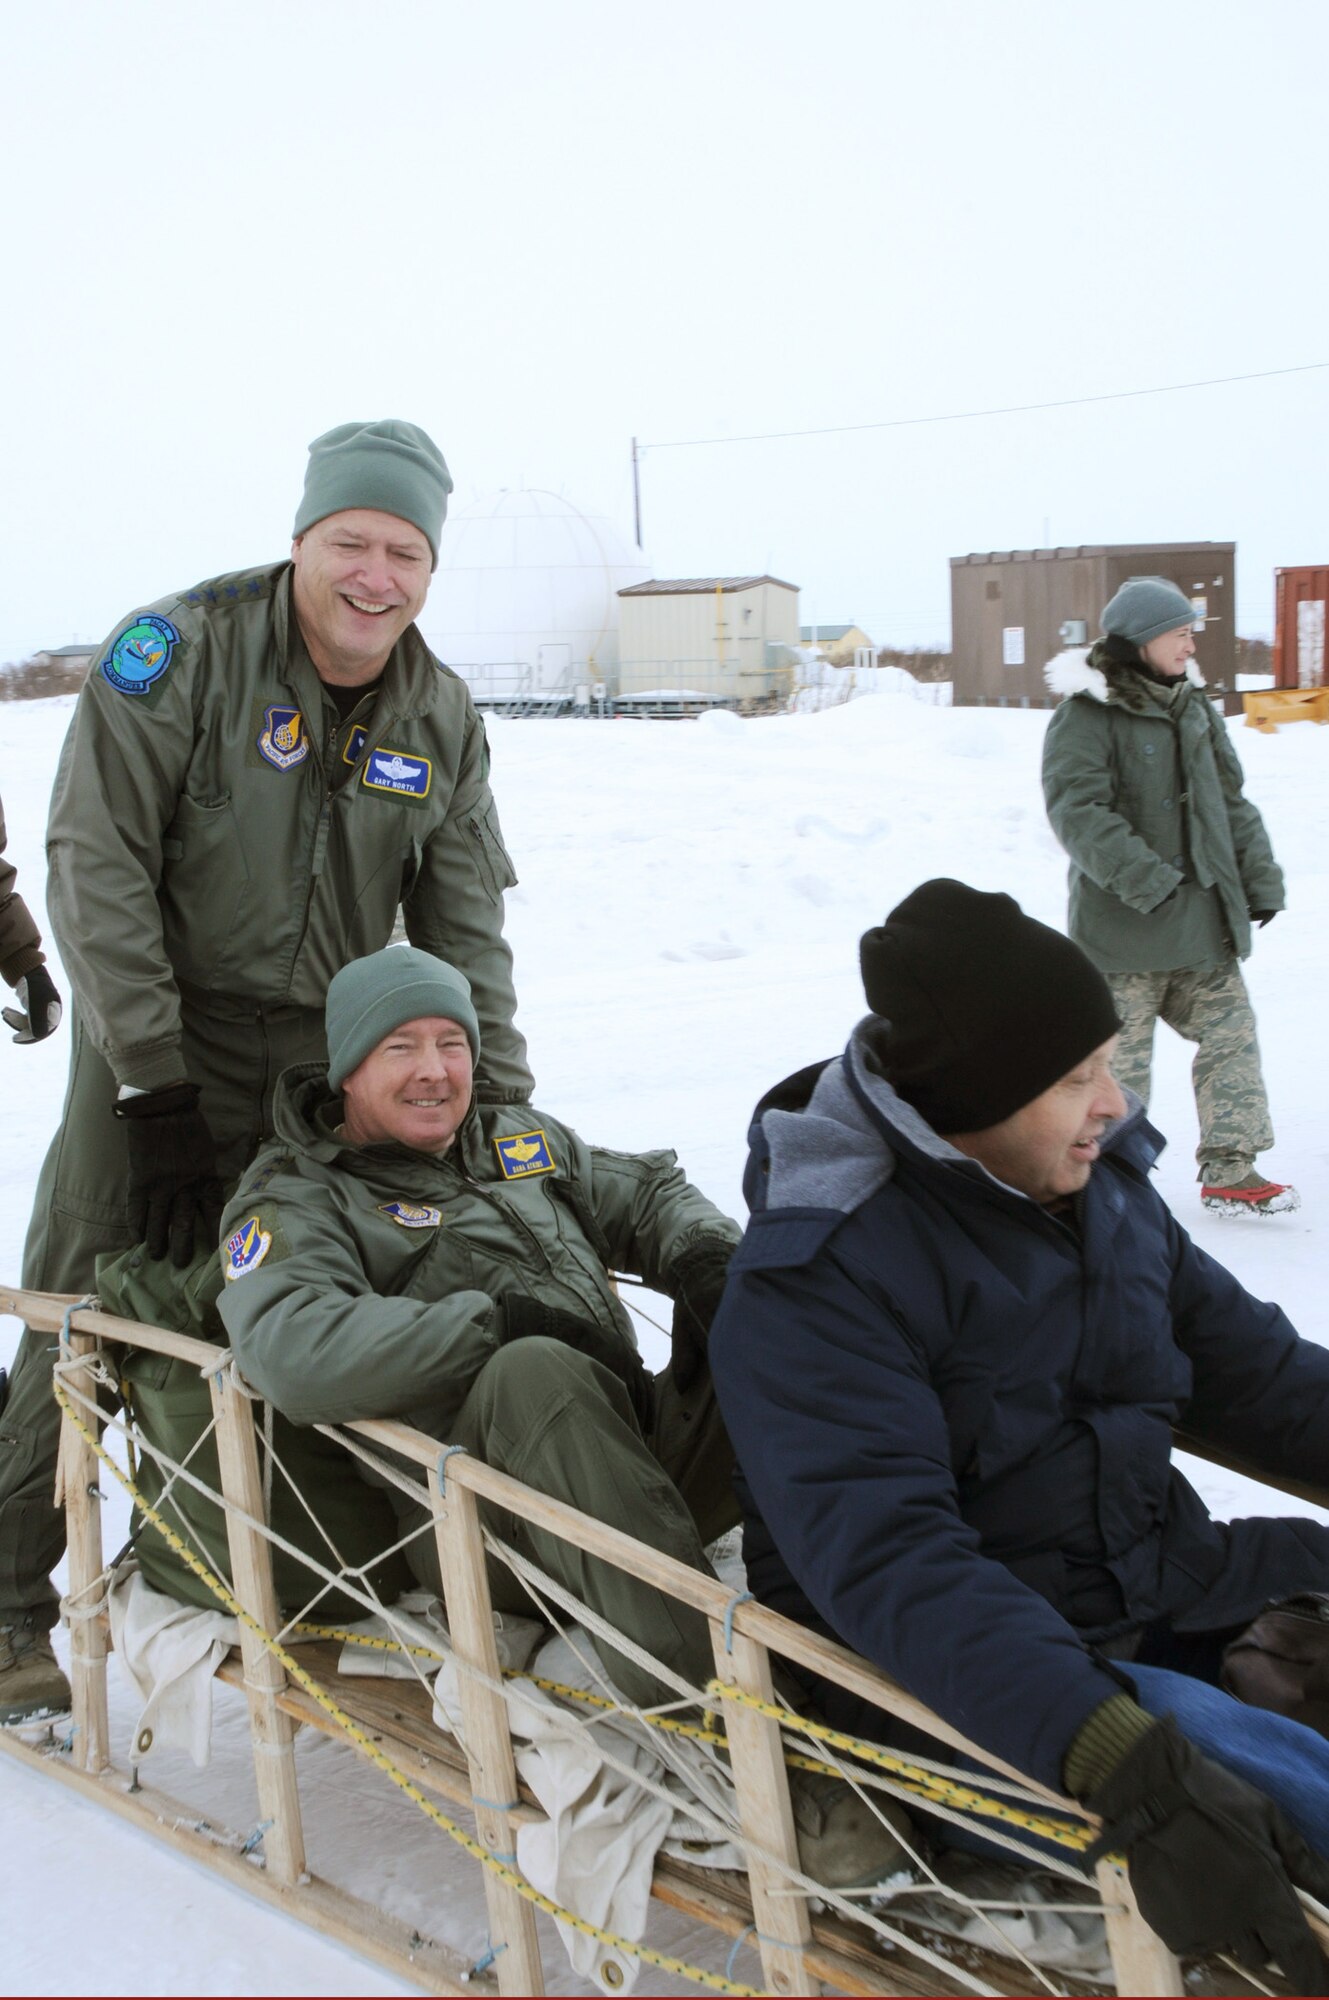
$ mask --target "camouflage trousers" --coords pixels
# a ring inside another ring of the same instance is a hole
[[[1106,974],[1123,1026],[1113,1068],[1118,1081],[1148,1104],[1155,1023],[1159,1018],[1198,1048],[1191,1069],[1200,1130],[1198,1179],[1210,1186],[1230,1186],[1250,1172],[1256,1155],[1274,1144],[1274,1136],[1260,1062],[1255,1018],[1238,962],[1234,958],[1213,969]]]

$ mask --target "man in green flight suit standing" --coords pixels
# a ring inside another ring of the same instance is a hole
[[[285,1066],[324,1058],[324,997],[338,968],[387,944],[400,908],[412,943],[458,964],[470,981],[485,1043],[476,1089],[485,1102],[523,1103],[532,1088],[502,925],[502,894],[514,881],[490,792],[484,731],[463,682],[433,659],[414,622],[426,599],[452,481],[440,451],[418,426],[391,420],[341,425],[313,443],[289,560],[219,578],[137,612],[109,638],[79,700],[59,764],[48,831],[48,907],[74,998],[70,1081],[62,1122],[41,1173],[22,1269],[26,1287],[79,1294],[92,1288],[96,1255],[146,1240],[150,1255],[182,1265],[217,1235],[224,1192],[268,1134],[273,1084]],[[63,1518],[52,1502],[58,1429],[49,1337],[24,1334],[0,1432],[0,1724],[67,1705],[68,1691],[49,1644],[58,1603],[48,1576],[63,1547]]]

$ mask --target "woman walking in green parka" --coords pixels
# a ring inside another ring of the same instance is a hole
[[[1070,858],[1068,929],[1109,980],[1123,1026],[1114,1067],[1119,1080],[1148,1103],[1155,1020],[1160,1018],[1197,1047],[1192,1070],[1200,1130],[1197,1155],[1203,1205],[1219,1214],[1277,1213],[1300,1207],[1298,1192],[1259,1173],[1254,1161],[1274,1140],[1253,1015],[1239,963],[1251,950],[1252,924],[1266,925],[1285,905],[1283,878],[1259,812],[1243,794],[1243,775],[1223,719],[1207,696],[1194,661],[1194,606],[1176,585],[1160,577],[1135,577],[1123,584],[1102,612],[1103,637],[1088,651],[1063,652],[1044,669],[1048,687],[1063,698],[1048,727],[1043,758],[1044,794],[1051,824]]]

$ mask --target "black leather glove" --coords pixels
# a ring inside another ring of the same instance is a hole
[[[145,1241],[150,1258],[162,1260],[168,1253],[177,1269],[188,1265],[196,1249],[216,1246],[224,1200],[213,1137],[199,1109],[199,1086],[184,1082],[117,1101],[114,1113],[125,1122],[129,1157],[128,1189],[130,1226],[136,1238]]]
[[[1090,1856],[1124,1849],[1133,1891],[1145,1920],[1178,1956],[1221,1949],[1254,1971],[1274,1959],[1297,1994],[1329,1995],[1329,1967],[1298,1904],[1294,1884],[1329,1902],[1329,1870],[1269,1798],[1198,1751],[1168,1717],[1142,1735],[1085,1803],[1104,1818],[1104,1831]]]
[[[26,1044],[39,1042],[47,1038],[58,1026],[62,1016],[62,1004],[57,990],[45,966],[39,964],[18,981],[15,991],[19,1007],[0,1010],[0,1018],[15,1031],[13,1039],[15,1043]]]
[[[719,1305],[734,1246],[714,1239],[694,1244],[678,1256],[667,1278],[674,1303],[671,1330],[671,1362],[674,1381],[680,1392],[686,1393],[698,1379],[706,1363],[709,1328]]]
[[[1257,910],[1251,912],[1252,918],[1260,927],[1264,927],[1273,920],[1278,913],[1276,910]]]
[[[617,1339],[590,1320],[522,1295],[508,1295],[502,1302],[502,1343],[535,1336],[558,1340],[606,1367],[624,1383],[643,1435],[649,1430],[654,1414],[653,1379],[638,1354],[626,1338]]]

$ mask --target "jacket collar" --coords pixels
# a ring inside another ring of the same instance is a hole
[[[371,1181],[419,1172],[437,1177],[439,1170],[450,1166],[477,1179],[486,1154],[478,1106],[473,1099],[453,1146],[443,1155],[426,1154],[393,1142],[361,1147],[348,1143],[339,1133],[342,1114],[342,1097],[329,1086],[326,1062],[291,1066],[280,1075],[274,1095],[273,1116],[274,1135],[295,1153]]]
[[[930,1179],[939,1176],[958,1193],[966,1186],[998,1195],[1035,1214],[1039,1204],[1006,1185],[940,1135],[898,1093],[882,1073],[872,1047],[878,1017],[868,1016],[857,1026],[842,1058],[806,1072],[769,1094],[755,1115],[767,1148],[766,1207],[834,1209],[846,1214],[861,1206],[893,1178],[901,1161]],[[1146,1175],[1164,1146],[1162,1136],[1149,1124],[1141,1101],[1127,1091],[1127,1113],[1105,1130],[1100,1146],[1100,1160],[1112,1153]]]
[[[1081,693],[1101,703],[1119,706],[1136,713],[1167,713],[1174,706],[1176,694],[1184,687],[1205,688],[1204,678],[1195,660],[1188,661],[1185,674],[1171,687],[1155,681],[1105,654],[1101,640],[1092,647],[1067,649],[1046,663],[1043,676],[1050,692],[1064,697]]]

